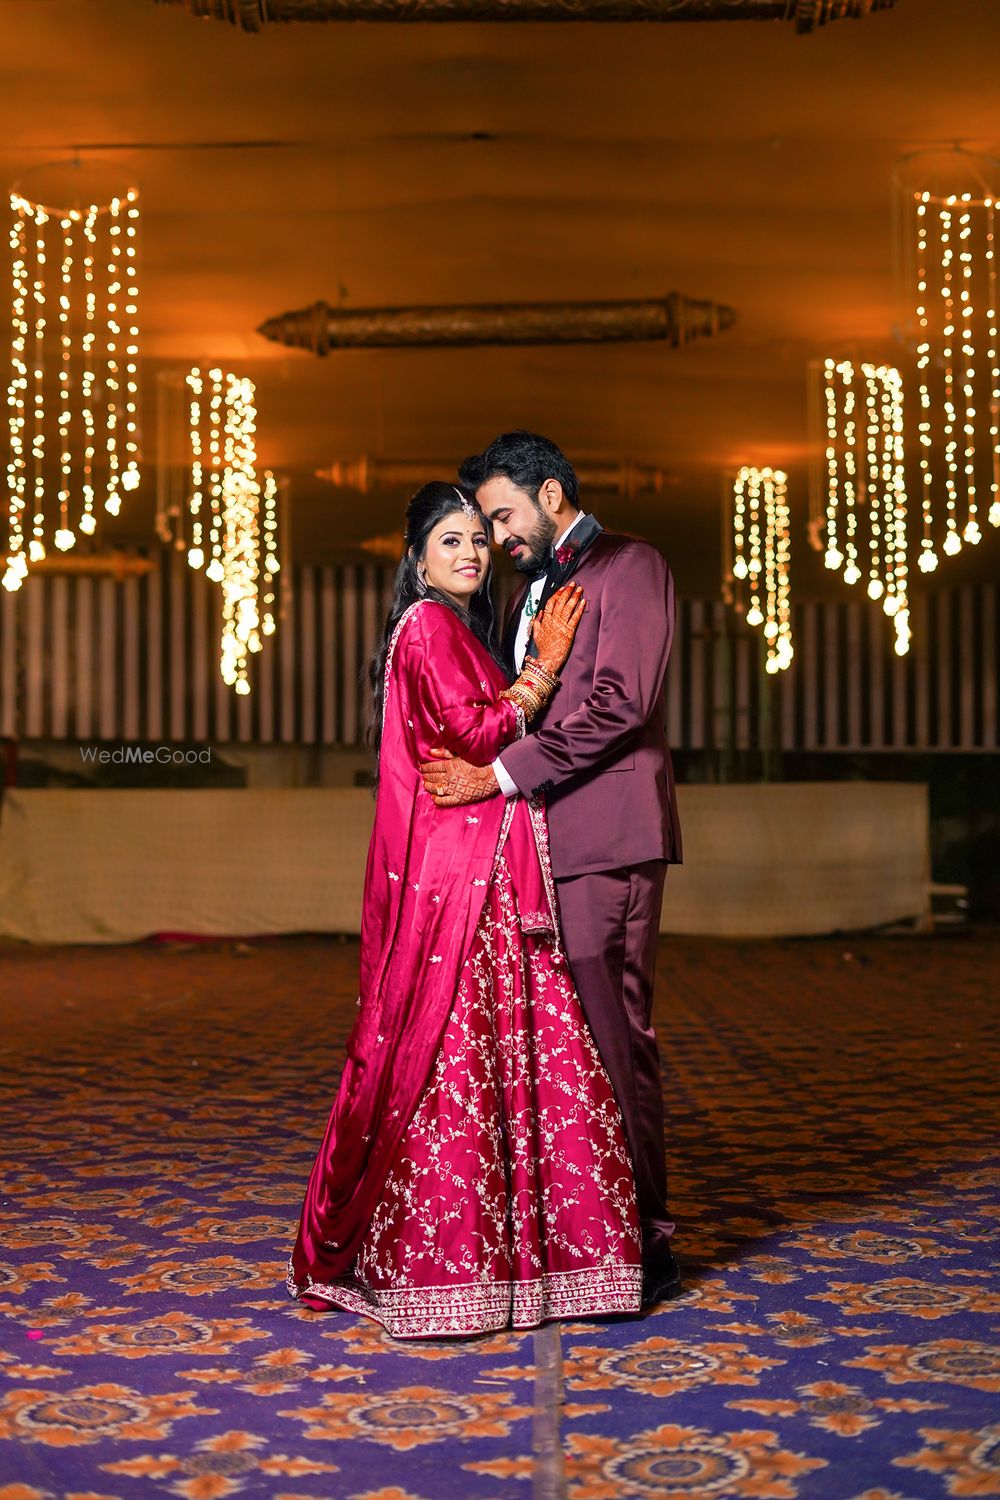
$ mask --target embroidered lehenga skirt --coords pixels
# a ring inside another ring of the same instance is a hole
[[[350,1274],[325,1285],[288,1283],[291,1294],[372,1317],[397,1338],[439,1337],[534,1326],[547,1319],[637,1312],[641,1303],[641,1255],[633,1176],[619,1111],[567,968],[550,939],[521,932],[509,870],[501,857],[467,959],[432,1077],[395,1155],[384,1189]]]

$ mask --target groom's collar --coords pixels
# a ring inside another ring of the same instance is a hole
[[[552,545],[552,550],[554,554],[556,548],[564,544],[570,536],[585,520],[589,519],[587,513],[581,510],[577,514],[575,518],[565,530],[554,541]]]
[[[581,556],[601,532],[603,528],[593,515],[581,512],[570,528],[566,531],[553,548],[552,553],[561,582],[574,569]]]

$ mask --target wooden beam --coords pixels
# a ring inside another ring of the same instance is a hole
[[[660,300],[353,309],[331,306],[321,301],[304,309],[287,312],[265,321],[256,331],[271,341],[311,351],[322,358],[333,349],[359,347],[412,347],[664,341],[675,347],[728,328],[735,322],[736,313],[729,307],[672,293]]]
[[[50,554],[30,565],[28,577],[35,575],[88,576],[112,575],[119,582],[129,577],[137,577],[153,572],[158,564],[151,558],[132,553],[117,550],[104,553],[63,553]]]
[[[896,0],[157,0],[161,3],[183,6],[192,16],[225,21],[247,32],[260,32],[268,23],[365,21],[372,22],[661,22],[762,21],[792,22],[801,34],[833,21],[858,17],[893,6]]]
[[[403,490],[412,491],[435,479],[449,479],[455,468],[454,460],[416,460],[375,458],[365,455],[353,460],[339,460],[316,472],[316,476],[339,488],[349,488],[365,494],[381,491]],[[659,493],[664,487],[678,484],[677,476],[659,467],[640,464],[630,460],[609,460],[574,464],[581,489],[617,493],[629,499],[642,492]]]

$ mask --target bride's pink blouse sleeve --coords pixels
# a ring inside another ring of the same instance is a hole
[[[498,697],[502,686],[498,672],[468,628],[443,606],[428,604],[419,609],[405,627],[397,652],[401,687],[407,701],[408,724],[414,735],[416,761],[427,759],[431,748],[444,748],[475,765],[489,765],[505,747],[518,737],[518,712],[512,701]]]

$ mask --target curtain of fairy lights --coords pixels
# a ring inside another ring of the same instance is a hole
[[[15,190],[10,194],[12,287],[10,376],[8,386],[8,535],[2,583],[9,590],[19,589],[31,564],[44,558],[49,544],[65,552],[96,531],[99,506],[112,515],[119,514],[123,492],[134,491],[140,482],[139,385],[138,192],[134,189],[106,204],[60,209],[32,201]]]
[[[918,565],[926,573],[938,567],[940,549],[949,557],[982,539],[983,488],[989,485],[985,509],[989,523],[1000,528],[1000,343],[998,339],[996,240],[996,205],[993,196],[970,193],[939,195],[926,190],[909,192],[905,207],[903,231],[909,240],[906,258],[912,280],[910,293],[916,339],[918,418],[922,534]]]
[[[748,625],[761,628],[767,645],[765,668],[771,674],[787,669],[794,657],[790,603],[790,525],[786,474],[780,470],[743,466],[733,480],[732,537],[732,575],[738,582],[737,594]]]
[[[908,555],[903,380],[896,367],[829,358],[814,373],[820,385],[824,453],[821,540],[826,568],[840,573],[845,583],[852,587],[867,579],[867,593],[893,621],[896,653],[903,656],[909,650]]]
[[[171,373],[160,380],[160,465],[156,527],[161,539],[186,553],[188,563],[221,587],[222,611],[220,669],[223,680],[242,696],[250,693],[249,660],[276,628],[278,614],[275,601],[276,575],[280,572],[278,508],[279,484],[272,471],[257,472],[255,387],[250,380],[222,370],[193,367],[183,379]],[[177,464],[175,446],[181,426],[184,434],[185,463]]]

